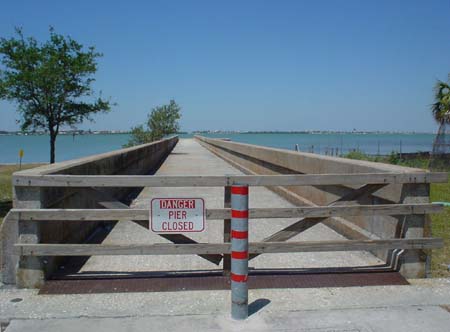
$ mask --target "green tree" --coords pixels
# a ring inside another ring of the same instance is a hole
[[[153,108],[149,116],[147,125],[151,134],[152,140],[158,140],[168,135],[175,133],[179,131],[179,125],[178,121],[181,117],[181,109],[177,103],[173,100],[170,100],[169,104],[160,106]]]
[[[154,141],[159,140],[168,135],[176,133],[179,131],[179,125],[178,121],[181,117],[181,108],[174,100],[170,100],[169,104],[155,107],[152,110],[148,117],[147,126],[149,130],[145,131],[143,125],[132,128],[130,141],[125,146],[129,147],[135,145],[142,144]]]
[[[0,37],[0,62],[3,66],[0,70],[0,98],[14,102],[18,105],[18,111],[21,116],[21,130],[33,129],[43,129],[49,132],[50,138],[50,163],[55,163],[55,148],[56,138],[62,126],[67,125],[72,126],[85,120],[92,120],[92,114],[110,111],[111,106],[110,102],[99,97],[95,98],[93,90],[91,86],[94,81],[93,75],[97,70],[97,58],[103,56],[92,47],[85,50],[83,46],[71,38],[60,35],[50,28],[50,37],[48,41],[39,44],[34,37],[25,38],[21,29],[16,28],[16,36],[8,39]],[[89,97],[94,98],[93,102],[88,101]]]
[[[450,84],[442,81],[438,81],[435,86],[435,91],[434,96],[435,102],[432,104],[431,109],[434,117],[436,121],[440,124],[450,123]],[[449,82],[450,80],[450,74],[449,76]]]
[[[145,130],[143,125],[138,125],[140,126],[133,127],[131,131],[131,137],[127,144],[123,146],[125,147],[129,147],[133,146],[147,143],[152,141],[151,133]]]

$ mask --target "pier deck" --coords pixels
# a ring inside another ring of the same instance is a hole
[[[84,273],[104,271],[125,272],[202,270],[219,268],[199,256],[190,255],[164,256],[137,256],[92,256],[83,267],[80,272]],[[250,268],[312,268],[377,265],[384,263],[369,252],[321,252],[312,253],[263,254],[249,262]],[[193,139],[181,139],[175,148],[157,172],[158,175],[234,175],[242,173],[221,159],[210,152]],[[218,187],[176,188],[153,188],[144,189],[131,205],[132,208],[149,208],[151,199],[157,197],[199,197],[204,198],[206,208],[222,208],[224,199],[223,188]],[[108,244],[136,244],[169,243],[169,241],[135,223],[126,221],[117,224],[106,238],[103,243]],[[250,221],[249,242],[261,240],[298,219],[256,219]],[[250,208],[265,207],[293,207],[290,203],[276,194],[264,187],[250,187]],[[289,241],[337,240],[345,238],[323,224],[318,224],[293,238]],[[205,232],[201,233],[189,234],[191,238],[199,242],[223,242],[223,221],[207,221]]]

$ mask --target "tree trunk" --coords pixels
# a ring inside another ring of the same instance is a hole
[[[50,162],[51,164],[55,163],[55,148],[56,138],[57,134],[54,132],[50,132]]]

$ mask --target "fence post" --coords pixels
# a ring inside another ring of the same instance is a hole
[[[232,212],[231,229],[231,295],[232,303],[231,314],[233,319],[242,320],[248,318],[248,288],[247,284],[248,272],[248,185],[233,185],[231,188],[231,208]]]
[[[18,261],[18,255],[15,254],[14,249],[14,244],[16,244],[18,240],[18,215],[8,212],[6,216],[4,217],[2,225],[0,225],[1,230],[0,235],[0,269],[2,270],[1,277],[0,281],[6,284],[16,284],[16,269]]]
[[[223,275],[229,276],[230,275],[231,265],[231,256],[228,254],[224,254],[223,257]],[[231,219],[224,219],[224,243],[229,243],[231,240],[230,231],[231,233]],[[230,208],[231,206],[231,187],[229,186],[225,186],[224,191],[224,208]]]
[[[426,262],[431,257],[429,257],[426,250],[414,249],[416,250],[406,250],[402,258],[402,262],[400,272],[405,278],[425,278],[429,273]],[[402,237],[407,239],[412,238],[431,237],[431,230],[430,217],[427,215],[408,215],[403,218],[404,227]],[[406,204],[418,204],[429,203],[430,188],[430,184],[418,184],[410,183],[402,185],[401,196],[400,202]]]
[[[20,256],[16,272],[16,282],[18,287],[23,288],[39,288],[43,285],[45,277],[44,268],[42,262],[41,257],[27,256]],[[19,187],[13,186],[14,201],[13,206],[17,208],[37,209],[41,208],[41,192],[40,188],[30,187]],[[40,230],[39,223],[35,222],[21,222],[19,219],[18,224],[18,238],[20,243],[25,243],[36,244],[40,242]]]

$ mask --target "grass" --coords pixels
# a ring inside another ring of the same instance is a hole
[[[408,167],[416,168],[420,168],[427,169],[429,162],[429,158],[422,157],[422,158],[418,157],[413,159],[403,159],[399,158],[398,154],[394,152],[387,156],[375,156],[367,155],[359,151],[352,151],[342,157],[351,159],[372,161],[373,162],[378,162],[391,164]]]
[[[444,248],[433,250],[431,268],[433,277],[450,277],[450,272],[448,268],[450,264],[450,207],[445,207],[442,213],[431,215],[432,225],[432,236],[444,239]],[[429,158],[418,158],[407,160],[400,159],[397,154],[392,154],[389,156],[370,156],[360,152],[354,151],[342,157],[353,159],[373,161],[410,167],[428,169]],[[448,183],[438,184],[431,184],[430,189],[430,202],[450,202],[450,180]],[[450,167],[447,167],[447,171],[450,171]]]
[[[448,268],[450,264],[450,207],[445,207],[444,212],[432,215],[432,235],[435,237],[439,237],[444,239],[444,248],[433,250],[432,261],[432,271],[433,277],[450,277],[450,272]],[[439,184],[432,184],[431,187],[430,200],[433,202],[439,201],[450,202],[450,181],[449,183]]]
[[[18,165],[0,165],[0,224],[8,212],[12,207],[12,174],[20,169]],[[43,164],[22,164],[22,170],[37,167]]]

